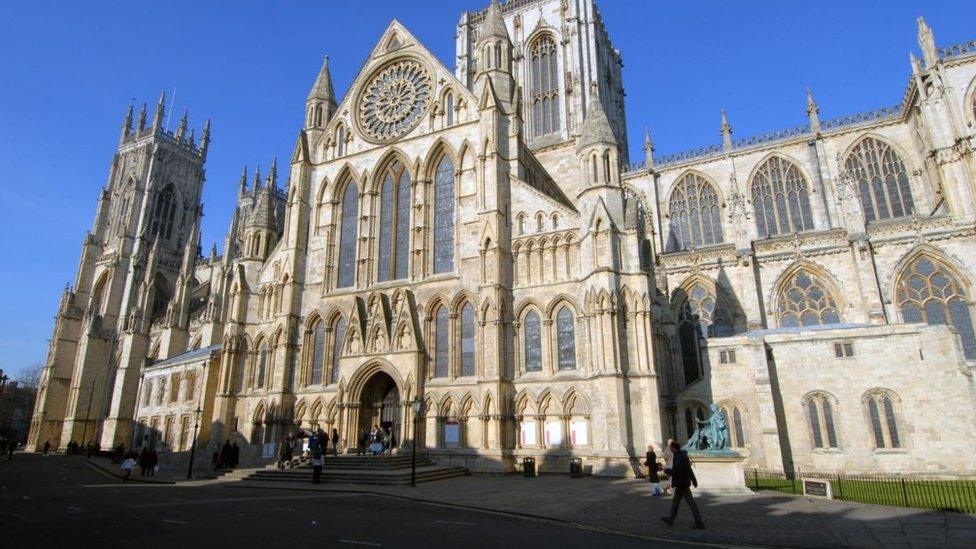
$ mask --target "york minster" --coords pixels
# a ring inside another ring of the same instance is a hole
[[[651,134],[627,135],[623,62],[594,0],[512,0],[460,15],[455,34],[456,65],[448,68],[395,19],[355,64],[363,66],[344,97],[336,94],[327,56],[308,72],[309,93],[293,100],[304,116],[290,158],[242,159],[240,163],[271,165],[266,171],[244,169],[239,181],[207,181],[208,185],[236,186],[237,199],[220,252],[200,245],[206,160],[220,125],[192,123],[185,115],[170,132],[168,98],[124,114],[117,146],[81,249],[75,281],[61,296],[28,439],[30,450],[93,439],[103,448],[152,446],[185,459],[195,439],[204,460],[228,439],[240,445],[242,464],[267,464],[277,442],[301,429],[338,430],[341,449],[355,450],[357,432],[379,425],[391,431],[396,454],[408,454],[416,442],[434,460],[450,461],[474,472],[513,472],[530,456],[542,471],[566,471],[576,457],[595,475],[634,476],[647,446],[687,440],[715,403],[727,418],[731,445],[752,467],[777,471],[956,474],[976,469],[976,331],[976,43],[940,46],[924,18],[916,21],[919,56],[906,59],[899,103],[865,113],[822,119],[813,91],[806,95],[807,124],[753,137],[733,134],[731,113],[716,113],[715,145],[671,155],[657,155]],[[644,157],[630,158],[629,141],[641,140]]]

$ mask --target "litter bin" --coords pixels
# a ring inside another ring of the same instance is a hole
[[[523,460],[523,473],[525,477],[532,477],[536,476],[536,461],[534,457],[524,457]]]
[[[583,466],[581,458],[570,458],[570,476],[574,478],[580,478],[584,476],[583,471]]]

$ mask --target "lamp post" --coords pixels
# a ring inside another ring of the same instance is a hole
[[[195,457],[195,452],[197,435],[197,431],[199,426],[200,416],[202,411],[198,404],[198,408],[194,411],[195,417],[193,436],[191,443],[191,451],[187,475],[187,479],[192,479],[193,469],[193,465]]]
[[[411,480],[411,486],[416,487],[416,468],[417,444],[419,419],[423,410],[423,400],[418,400],[411,405],[414,413],[414,430],[412,439]]]

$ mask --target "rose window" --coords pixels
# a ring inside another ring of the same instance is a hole
[[[420,63],[412,60],[403,60],[386,67],[373,76],[365,86],[359,102],[359,114],[360,124],[365,135],[373,140],[386,141],[398,138],[410,131],[417,125],[430,103],[432,91],[431,77]]]

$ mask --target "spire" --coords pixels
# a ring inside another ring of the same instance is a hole
[[[723,140],[723,150],[730,151],[733,147],[731,138],[732,130],[727,118],[726,111],[722,108],[721,115],[721,133]]]
[[[247,170],[247,166],[245,165],[242,171],[239,183],[239,198],[244,196],[247,192],[247,177],[248,175]]]
[[[269,174],[267,180],[267,186],[272,189],[277,189],[277,182],[278,178],[277,167],[277,157],[274,157]]]
[[[163,91],[157,104],[152,124],[153,128],[157,129],[161,127],[165,113],[165,105],[166,101],[165,96],[165,91]]]
[[[307,99],[310,101],[315,100],[323,101],[335,105],[335,95],[329,65],[329,58],[327,54],[324,58],[320,71],[311,89]]]
[[[175,137],[179,140],[183,139],[184,135],[185,135],[188,123],[188,109],[185,109],[183,114],[180,120],[178,128],[176,132]]]
[[[120,141],[126,138],[131,134],[134,108],[133,104],[130,103],[123,121],[121,132]]]
[[[259,165],[254,173],[253,180],[253,190],[256,195],[261,188],[261,182],[260,167]]]
[[[141,109],[138,120],[138,132],[144,130],[145,126],[146,119],[147,113],[147,104],[144,102]]]
[[[617,142],[601,102],[598,97],[593,96],[587,109],[587,113],[581,129],[580,139],[576,147],[577,153],[581,152],[586,148],[595,145],[609,145],[615,147],[617,146]]]
[[[814,99],[811,89],[807,86],[807,94],[806,101],[807,105],[806,110],[808,117],[810,127],[813,132],[819,134],[821,130],[819,115],[819,108]]]
[[[212,241],[212,246],[210,255],[211,263],[212,263],[216,260],[217,254],[217,245],[215,240],[213,243]]]
[[[206,159],[206,157],[211,139],[211,120],[209,117],[206,122],[201,140],[201,144],[200,151],[202,157]]]
[[[509,44],[511,44],[510,36],[504,22],[501,8],[497,0],[492,0],[486,11],[478,41],[486,41],[492,38],[502,38]]]
[[[928,25],[924,18],[920,16],[917,20],[918,30],[918,42],[922,52],[926,68],[932,68],[938,61],[938,56],[934,39],[934,35],[932,30]]]
[[[654,144],[652,139],[651,134],[649,129],[645,129],[644,142],[643,148],[645,155],[645,160],[646,168],[650,170],[653,166],[654,160]]]

